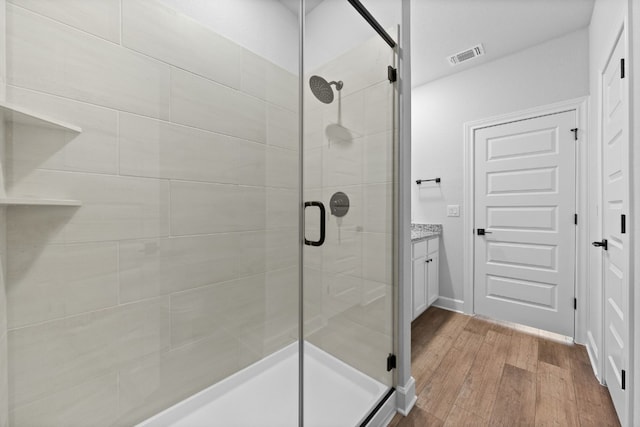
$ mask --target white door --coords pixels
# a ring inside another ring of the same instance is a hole
[[[484,128],[475,131],[475,207],[474,312],[491,318],[518,323],[568,336],[574,336],[575,190],[575,147],[574,130],[577,120],[576,111],[572,110]],[[486,235],[478,235],[478,229],[486,229]]]
[[[605,322],[604,333],[605,379],[622,425],[626,425],[628,396],[623,372],[628,368],[629,320],[629,279],[628,275],[629,257],[629,237],[624,229],[629,205],[629,177],[628,90],[627,79],[623,78],[622,61],[625,51],[624,38],[620,37],[602,76],[602,115],[603,193],[603,225],[604,237],[607,241],[607,250],[603,251],[604,259],[604,314]]]

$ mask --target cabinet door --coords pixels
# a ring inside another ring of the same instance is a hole
[[[436,253],[429,254],[427,258],[430,262],[426,264],[427,266],[428,305],[429,306],[435,302],[439,296],[439,257],[438,252],[434,252]]]
[[[423,257],[412,260],[412,285],[413,319],[419,316],[427,307],[427,289],[426,282],[427,278],[426,273],[426,258]]]

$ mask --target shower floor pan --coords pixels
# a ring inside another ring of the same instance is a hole
[[[294,343],[263,359],[139,424],[138,427],[296,427],[298,423],[298,344]],[[304,367],[305,377],[304,427],[357,426],[388,390],[387,386],[373,379],[309,343],[305,343]]]

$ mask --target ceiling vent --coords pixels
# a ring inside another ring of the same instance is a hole
[[[484,48],[482,44],[478,44],[478,45],[460,52],[456,54],[449,57],[448,59],[451,65],[456,65],[461,63],[472,59],[485,54]]]

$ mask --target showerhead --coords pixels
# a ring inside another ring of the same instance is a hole
[[[336,85],[336,90],[340,91],[344,85],[342,81],[334,82],[336,81],[328,82],[323,78],[316,75],[310,76],[309,82],[310,88],[315,97],[320,101],[326,104],[330,104],[334,99],[334,94],[331,85]]]

